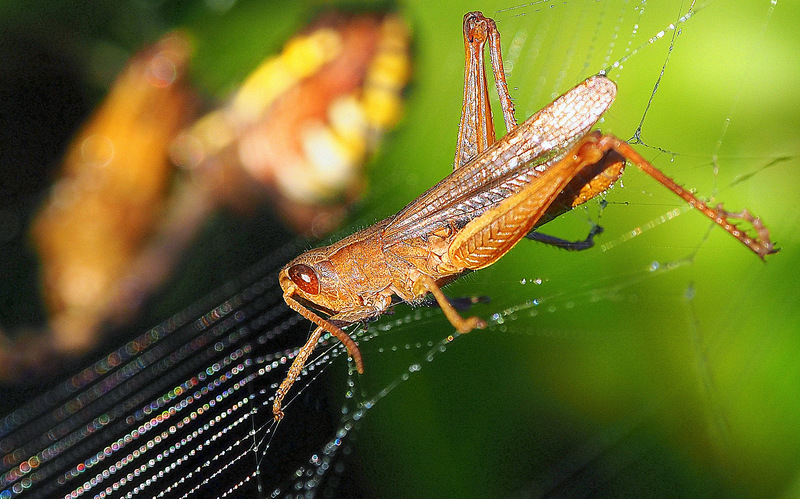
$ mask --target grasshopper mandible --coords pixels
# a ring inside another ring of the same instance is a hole
[[[318,326],[294,360],[274,399],[273,412],[276,422],[282,419],[281,403],[325,330],[344,343],[359,373],[363,373],[363,362],[357,344],[341,327],[382,315],[393,303],[393,296],[416,305],[430,292],[459,334],[487,325],[478,317],[462,318],[439,288],[467,271],[477,270],[493,264],[536,227],[605,191],[620,177],[628,160],[707,216],[762,258],[777,251],[772,245],[767,228],[747,211],[728,213],[720,205],[713,209],[655,168],[624,141],[591,129],[616,98],[616,85],[603,75],[590,77],[517,126],[502,66],[499,34],[494,21],[475,11],[464,16],[463,28],[466,60],[464,98],[453,172],[396,214],[329,246],[311,250],[294,259],[280,271],[279,280],[287,305]],[[496,86],[508,133],[496,142],[488,96],[483,48],[488,44]],[[739,219],[751,224],[757,236],[751,237],[728,220]],[[329,316],[327,320],[310,310],[309,306]]]

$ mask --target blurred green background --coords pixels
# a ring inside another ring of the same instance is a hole
[[[708,2],[683,25],[670,54],[671,30],[609,73],[619,86],[618,99],[600,128],[628,140],[637,129],[668,53],[669,62],[642,127],[642,141],[675,154],[641,146],[637,150],[680,183],[735,210],[746,207],[765,220],[782,251],[764,263],[697,213],[686,212],[667,222],[651,224],[681,205],[677,197],[632,167],[606,197],[607,207],[594,202],[546,226],[546,232],[575,240],[586,234],[592,220],[606,229],[594,249],[576,254],[525,241],[495,266],[457,281],[447,291],[453,295],[488,295],[493,302],[473,309],[483,317],[517,308],[487,330],[460,337],[430,364],[416,342],[441,341],[451,329],[439,315],[387,330],[363,346],[367,372],[356,380],[359,392],[370,397],[418,361],[423,367],[370,410],[362,423],[349,465],[367,480],[365,495],[402,497],[572,495],[731,496],[800,497],[800,350],[797,213],[792,208],[800,182],[800,96],[795,83],[800,77],[800,7],[796,2],[732,1]],[[222,98],[266,55],[273,52],[324,3],[205,1],[172,5],[143,1],[53,5],[49,2],[0,2],[4,62],[3,163],[5,183],[3,211],[3,319],[8,323],[35,322],[42,312],[36,303],[33,255],[24,250],[26,213],[38,200],[65,140],[97,101],[131,52],[173,26],[190,28],[196,41],[193,80],[210,95]],[[415,67],[404,120],[369,166],[370,192],[344,233],[393,213],[450,171],[461,103],[463,60],[461,17],[470,9],[497,19],[520,121],[581,80],[640,46],[687,12],[685,2],[572,1],[519,5],[503,1],[433,3],[413,0],[397,4],[413,28]],[[58,77],[73,83],[47,141],[25,142],[25,130],[40,127],[34,118],[13,113],[26,84],[45,85]],[[267,247],[249,246],[224,263],[218,255],[200,254],[185,290],[212,289],[269,251]],[[329,377],[332,396],[343,397],[345,374]],[[166,316],[180,299],[170,297],[159,312]]]

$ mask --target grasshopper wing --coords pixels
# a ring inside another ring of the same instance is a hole
[[[424,236],[449,223],[461,228],[511,196],[521,191],[555,165],[571,150],[572,146],[586,135],[612,103],[616,94],[616,85],[603,76],[598,75],[587,79],[535,114],[472,161],[455,171],[404,208],[384,229],[383,237],[385,244],[397,243],[411,237]]]
[[[597,163],[603,157],[603,151],[594,146],[598,138],[594,135],[590,135],[559,161],[520,190],[471,221],[456,235],[449,247],[448,252],[451,263],[456,267],[477,270],[488,266],[496,262],[533,228],[571,180],[587,166]]]

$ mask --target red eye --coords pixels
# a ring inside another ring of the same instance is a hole
[[[301,290],[308,294],[315,295],[319,293],[319,282],[315,271],[309,266],[302,264],[292,265],[288,270],[288,276]]]

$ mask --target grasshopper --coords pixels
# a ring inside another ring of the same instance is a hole
[[[382,315],[398,299],[418,305],[430,292],[459,334],[487,326],[479,317],[462,318],[440,289],[465,272],[478,270],[493,264],[538,226],[606,191],[621,175],[628,160],[708,217],[762,258],[776,251],[764,224],[746,210],[732,214],[719,206],[712,208],[663,174],[621,139],[590,130],[615,100],[617,86],[602,74],[586,79],[517,126],[503,70],[499,34],[494,21],[477,12],[466,13],[463,24],[466,59],[464,97],[453,172],[396,214],[329,246],[313,249],[297,257],[280,271],[279,282],[287,305],[318,326],[300,350],[274,397],[273,414],[276,421],[283,419],[281,404],[325,330],[344,343],[359,373],[363,373],[363,361],[357,345],[342,327]],[[496,141],[489,101],[483,50],[487,46],[508,134]],[[756,236],[752,237],[729,221],[736,218],[751,224]],[[320,317],[312,308],[329,317]]]

